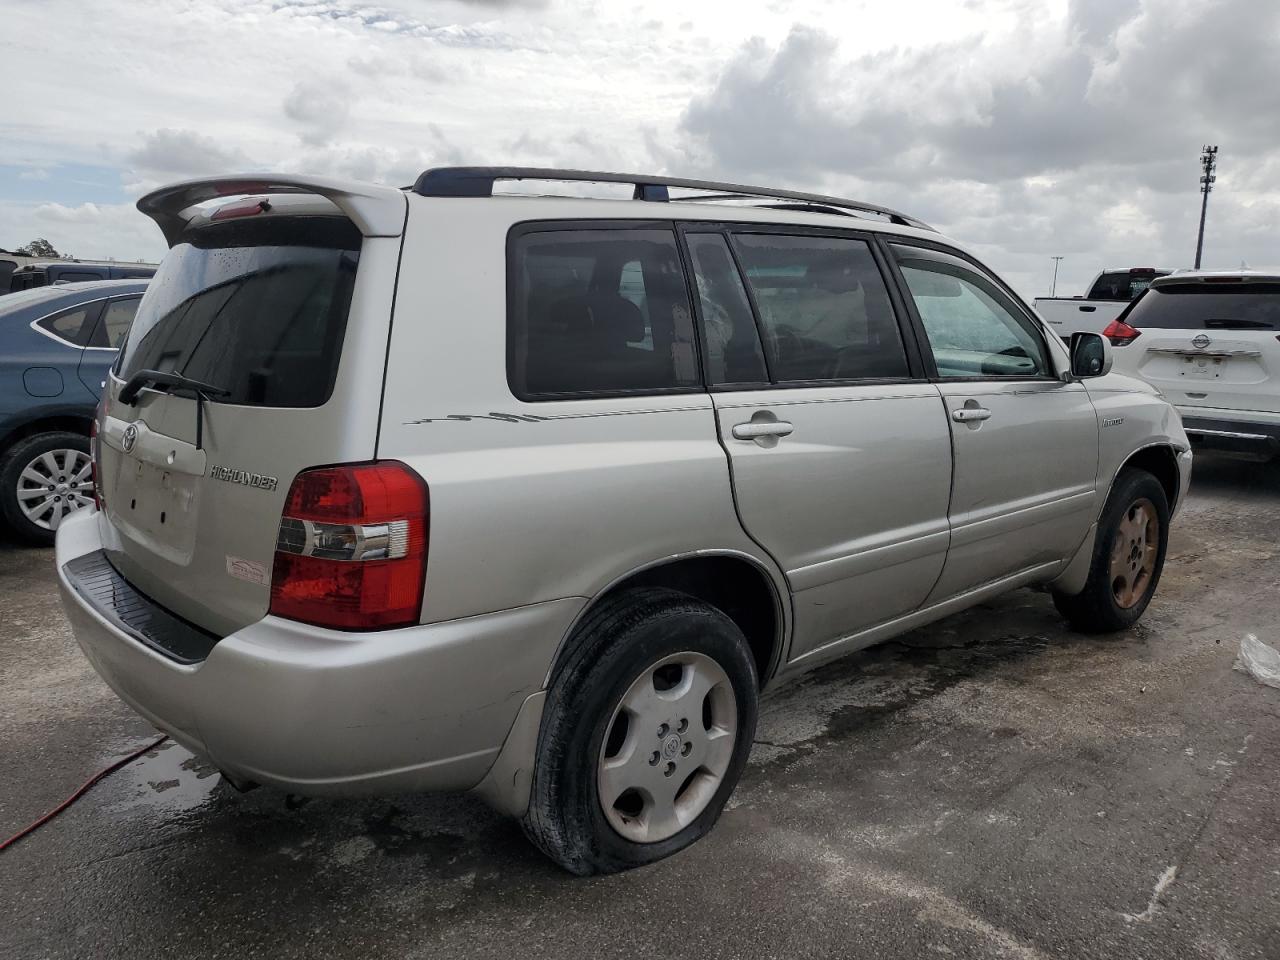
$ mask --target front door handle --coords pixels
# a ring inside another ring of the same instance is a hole
[[[735,439],[744,440],[757,440],[761,438],[777,438],[790,435],[794,429],[793,425],[786,421],[757,421],[753,421],[737,424],[732,427],[732,435]]]
[[[970,407],[966,406],[952,411],[952,419],[957,422],[966,422],[985,421],[991,417],[991,410],[977,406]]]

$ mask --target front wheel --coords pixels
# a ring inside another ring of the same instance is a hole
[[[1116,481],[1100,518],[1089,575],[1085,588],[1077,595],[1053,594],[1056,607],[1078,631],[1089,633],[1116,632],[1130,627],[1142,616],[1158,585],[1166,553],[1170,510],[1164,488],[1154,476],[1142,470],[1132,469],[1123,472]]]
[[[647,589],[621,595],[588,615],[574,637],[568,659],[556,675],[548,695],[536,759],[532,797],[522,825],[532,841],[559,865],[576,874],[610,873],[656,861],[689,846],[712,828],[739,778],[750,749],[756,724],[758,687],[754,661],[740,629],[720,611],[676,591]]]

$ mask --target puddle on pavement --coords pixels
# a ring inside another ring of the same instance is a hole
[[[121,797],[109,807],[115,811],[145,807],[168,813],[182,813],[197,809],[209,802],[221,778],[215,768],[172,741],[167,741],[159,747],[118,771],[112,778]]]

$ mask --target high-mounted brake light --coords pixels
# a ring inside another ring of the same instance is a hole
[[[290,488],[279,529],[272,578],[270,613],[278,616],[341,630],[385,629],[418,623],[425,583],[429,518],[429,492],[421,477],[401,462],[382,461],[371,464],[319,468],[299,473]]]
[[[1113,346],[1124,346],[1130,344],[1141,335],[1141,331],[1120,320],[1114,320],[1103,330],[1102,335],[1108,338]]]
[[[268,211],[271,207],[270,201],[265,198],[257,198],[245,204],[223,206],[210,214],[210,221],[215,221],[255,215]]]

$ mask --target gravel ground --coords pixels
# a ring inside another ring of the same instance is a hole
[[[518,828],[468,797],[401,797],[371,801],[312,801],[295,810],[268,789],[239,796],[179,746],[166,745],[101,784],[60,818],[0,856],[0,957],[361,957],[712,957],[1280,958],[1280,694],[1231,668],[1246,631],[1280,645],[1280,468],[1203,458],[1172,540],[1163,583],[1144,621],[1124,636],[1088,638],[1067,631],[1044,592],[1023,590],[831,666],[771,694],[764,707],[752,764],[715,832],[686,853],[648,869],[583,881],[560,873],[527,846]],[[0,548],[0,838],[35,818],[102,766],[155,735],[99,681],[79,653],[57,603],[51,552]]]

